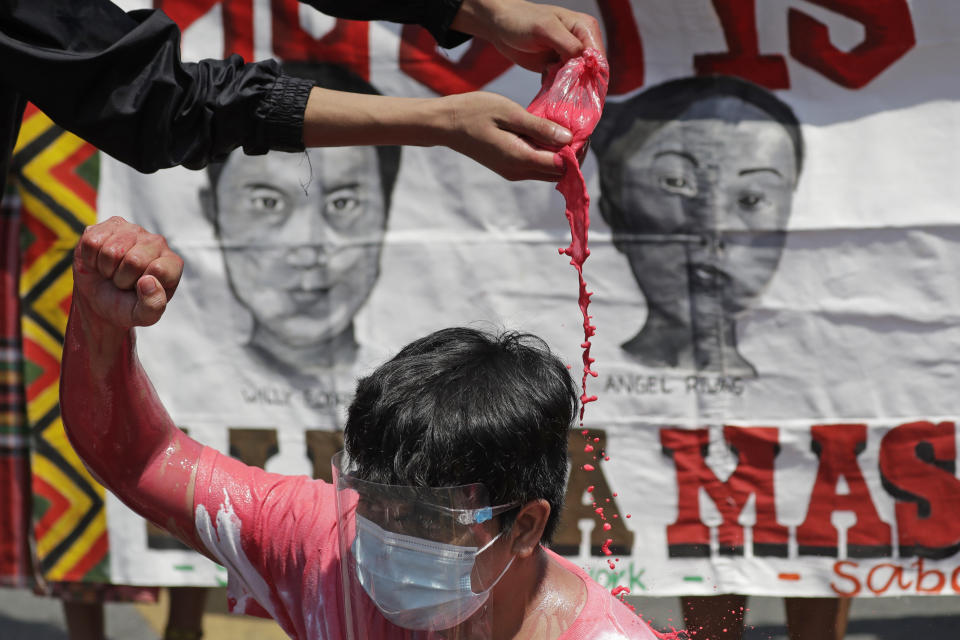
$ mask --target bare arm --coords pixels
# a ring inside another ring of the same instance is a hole
[[[308,101],[304,121],[304,141],[306,146],[328,146],[382,144],[427,146],[444,145],[468,156],[509,180],[533,179],[555,181],[560,178],[562,165],[555,157],[556,153],[545,148],[559,149],[573,138],[567,129],[548,120],[534,116],[517,103],[495,93],[479,92],[424,99],[358,94],[314,88]]]
[[[74,293],[64,346],[60,390],[62,416],[69,440],[92,473],[131,508],[203,552],[196,535],[193,516],[194,484],[198,459],[204,447],[188,437],[175,426],[161,404],[136,355],[134,327],[155,324],[175,290],[182,272],[182,260],[167,247],[165,240],[117,217],[86,229],[74,255]]]
[[[308,101],[304,121],[304,142],[306,146],[385,144],[429,146],[444,145],[464,154],[510,180],[533,179],[557,181],[562,173],[562,162],[554,152],[572,140],[569,130],[549,120],[531,115],[520,105],[502,96],[486,92],[474,92],[437,98],[417,99],[353,94],[313,88]],[[591,16],[554,6],[518,0],[464,0],[453,18],[451,28],[488,40],[510,59],[528,69],[542,73],[551,63],[578,55],[586,48],[602,49],[602,38],[597,21]]]

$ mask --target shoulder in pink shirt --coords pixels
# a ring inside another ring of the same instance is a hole
[[[339,640],[345,636],[334,486],[321,481],[269,473],[205,448],[197,465],[194,506],[196,529],[209,554],[228,570],[228,597],[231,611],[274,618],[289,636],[298,640]],[[588,591],[587,601],[577,618],[560,640],[612,640],[629,639],[656,640],[657,636],[649,626],[575,565],[548,551],[554,558],[584,581]],[[368,599],[365,614],[379,617],[380,638],[402,638],[406,633],[381,618]]]

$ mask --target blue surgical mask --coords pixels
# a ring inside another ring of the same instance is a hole
[[[362,516],[356,515],[356,537],[352,547],[359,582],[383,615],[392,623],[405,629],[434,631],[455,627],[469,618],[487,601],[490,591],[504,575],[513,562],[514,555],[489,587],[477,594],[471,588],[471,574],[477,556],[488,548],[500,537],[502,531],[481,548],[441,543],[387,531]]]

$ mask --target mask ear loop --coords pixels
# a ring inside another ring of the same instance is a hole
[[[517,555],[518,554],[513,554],[499,574],[491,583],[489,587],[484,588],[479,592],[472,592],[481,594],[489,592],[503,577],[507,572],[511,566]],[[477,555],[478,555],[494,544],[502,535],[505,531],[501,531],[480,549],[478,550]],[[478,583],[480,580],[479,571],[478,573]],[[476,569],[476,559],[474,566]]]
[[[490,591],[504,576],[511,566],[518,554],[514,553],[496,578],[492,582],[489,587],[483,589],[478,593],[485,593]],[[502,528],[497,534],[481,547],[477,551],[474,562],[474,566],[476,569],[476,557],[491,547],[506,531]],[[482,525],[476,522],[470,529],[482,529]],[[520,505],[516,505],[505,510],[504,513],[511,511],[515,509],[519,509]],[[480,580],[479,571],[478,573],[478,583]]]

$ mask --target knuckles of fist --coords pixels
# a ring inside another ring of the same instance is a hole
[[[136,224],[115,217],[85,229],[78,245],[78,255],[74,262],[76,289],[78,295],[93,304],[99,315],[113,319],[117,325],[148,325],[157,321],[176,288],[183,270],[183,260],[169,248],[163,236],[148,232]]]

